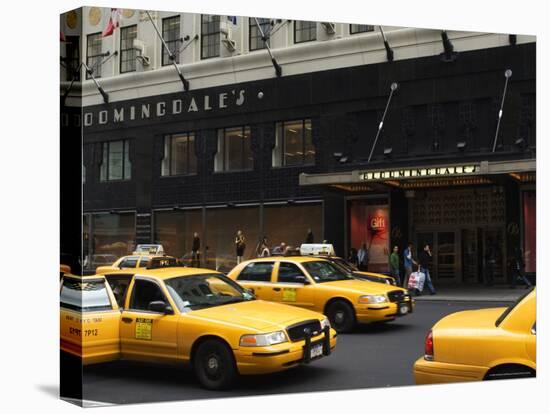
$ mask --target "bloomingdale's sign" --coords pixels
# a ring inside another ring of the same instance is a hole
[[[207,112],[213,110],[223,110],[233,107],[241,107],[245,102],[245,89],[238,90],[234,89],[229,91],[216,94],[208,94],[200,96],[187,96],[183,98],[176,98],[169,100],[163,100],[150,103],[146,103],[115,106],[97,111],[84,112],[83,117],[83,123],[84,127],[90,127],[96,125],[103,125],[151,119],[160,119],[166,116],[183,115],[203,112]]]
[[[459,176],[475,174],[479,171],[479,166],[475,165],[455,165],[453,166],[430,167],[424,168],[411,168],[392,170],[370,171],[359,173],[359,179],[363,181],[388,180],[395,180],[413,178],[425,178],[451,176]]]

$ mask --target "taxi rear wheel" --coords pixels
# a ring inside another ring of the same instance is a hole
[[[351,331],[355,325],[355,313],[352,307],[347,303],[343,301],[339,300],[334,302],[333,302],[327,307],[326,314],[330,321],[331,325],[337,332],[341,332],[343,333]]]
[[[207,389],[216,390],[226,389],[233,383],[237,376],[237,369],[232,351],[223,342],[213,339],[208,339],[201,344],[195,353],[193,361],[194,372],[201,385]]]
[[[506,379],[529,378],[536,377],[536,372],[532,369],[528,367],[520,365],[512,364],[507,364],[498,366],[490,370],[485,376],[484,380],[497,380]]]

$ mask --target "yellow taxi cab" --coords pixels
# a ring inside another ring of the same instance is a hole
[[[83,363],[87,364],[118,359],[181,363],[190,363],[200,384],[209,389],[220,389],[229,387],[238,375],[261,374],[285,370],[330,355],[336,344],[336,333],[325,316],[315,312],[260,300],[236,283],[222,274],[211,270],[185,267],[163,267],[155,269],[139,269],[137,274],[126,273],[129,283],[120,308],[104,274],[86,277],[64,277],[61,287],[61,350],[82,358]]]
[[[178,262],[177,258],[170,256],[161,255],[155,254],[141,254],[135,255],[123,256],[116,260],[113,264],[106,266],[100,266],[96,268],[96,274],[103,274],[114,271],[122,269],[134,269],[147,268],[151,262],[151,260],[157,258],[161,258],[170,261],[173,265]]]
[[[399,287],[356,279],[347,272],[324,258],[305,256],[273,256],[245,261],[235,267],[227,276],[250,289],[261,299],[288,304],[320,312],[328,316],[331,324],[337,332],[347,332],[353,329],[357,322],[366,323],[390,321],[413,311],[414,302],[406,290]]]
[[[427,334],[425,341],[425,355],[417,360],[413,366],[416,384],[427,384],[532,377],[536,376],[536,289],[528,292],[514,304],[507,308],[502,307],[458,312],[447,316],[438,321]]]

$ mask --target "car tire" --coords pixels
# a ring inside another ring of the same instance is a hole
[[[350,332],[354,328],[356,321],[355,317],[355,313],[353,307],[346,302],[338,300],[333,302],[328,306],[326,310],[326,314],[330,321],[331,325],[337,332],[342,333]]]
[[[208,339],[200,344],[194,355],[192,363],[195,375],[203,387],[212,390],[221,390],[229,388],[233,383],[237,376],[237,370],[233,353],[225,343],[215,339]]]

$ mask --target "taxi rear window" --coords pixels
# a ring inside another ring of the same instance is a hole
[[[105,280],[82,280],[67,278],[64,279],[60,294],[60,306],[65,308],[84,312],[91,311],[111,310],[112,306],[105,285]]]

